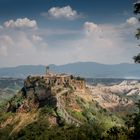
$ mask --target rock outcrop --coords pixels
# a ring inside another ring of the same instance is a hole
[[[64,75],[51,75],[49,74],[45,76],[29,76],[25,79],[24,83],[24,87],[19,91],[17,95],[16,95],[8,102],[7,107],[7,112],[24,113],[32,112],[33,111],[37,110],[42,107],[47,105],[48,106],[54,108],[54,110],[58,116],[58,112],[62,115],[57,117],[62,117],[65,121],[65,122],[69,124],[73,124],[77,126],[81,125],[82,123],[70,115],[65,109],[63,105],[62,103],[61,105],[60,97],[68,91],[70,90],[77,91],[83,90],[85,87],[85,85],[83,79],[76,78],[72,76]]]
[[[137,102],[140,98],[140,83],[137,81],[124,81],[120,83],[121,84],[110,86],[101,85],[99,86],[88,86],[91,91],[93,98],[93,100],[96,100],[102,107],[107,109],[111,111],[117,112],[121,112],[125,111],[126,112],[130,112],[134,110],[135,102]]]

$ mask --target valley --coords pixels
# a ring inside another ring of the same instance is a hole
[[[0,78],[0,104],[14,96],[21,88],[23,85],[23,79],[11,78]]]

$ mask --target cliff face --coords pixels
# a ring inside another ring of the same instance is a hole
[[[42,107],[46,105],[53,107],[56,107],[57,101],[56,94],[65,88],[69,88],[72,90],[80,90],[85,88],[85,84],[84,81],[78,78],[74,77],[70,75],[66,75],[62,74],[62,75],[49,74],[45,76],[28,76],[24,81],[24,86],[18,93],[18,94],[13,97],[8,103],[7,108],[7,112],[27,112],[33,110],[31,109],[36,109]]]
[[[117,112],[121,114],[128,114],[136,111],[135,104],[140,98],[140,84],[136,81],[124,81],[121,83],[116,85],[110,86],[101,85],[95,86],[89,86],[90,89],[92,93],[93,99],[99,103],[102,107],[112,112]]]
[[[28,112],[34,109],[34,110],[45,105],[50,105],[55,106],[56,104],[56,99],[54,95],[53,94],[52,90],[51,85],[46,84],[44,79],[43,79],[40,77],[28,77],[24,82],[24,86],[8,103],[7,108],[7,112]]]

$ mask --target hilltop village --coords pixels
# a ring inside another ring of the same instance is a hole
[[[37,76],[28,76],[24,81],[24,85],[20,92],[11,100],[9,102],[7,106],[7,111],[18,112],[24,112],[34,109],[32,108],[36,108],[46,105],[57,107],[58,99],[58,95],[63,91],[76,92],[74,91],[80,92],[84,91],[86,89],[86,85],[84,79],[79,77],[74,77],[73,75],[63,74],[55,74],[47,71],[46,69],[46,74],[41,76],[35,75]]]
[[[84,79],[80,77],[74,77],[73,75],[63,74],[57,74],[50,72],[47,70],[46,69],[46,74],[42,76],[29,76],[25,79],[24,84],[24,89],[30,89],[32,88],[34,90],[38,90],[38,87],[40,90],[42,86],[42,89],[46,89],[44,88],[47,87],[48,96],[50,91],[52,93],[54,90],[62,88],[70,88],[77,91],[81,91],[81,90],[85,89],[86,85]],[[43,95],[43,92],[39,92],[42,93]],[[45,95],[45,90],[44,93]],[[55,92],[57,92],[56,90]]]

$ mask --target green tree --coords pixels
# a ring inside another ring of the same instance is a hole
[[[134,136],[133,136],[135,140],[140,140],[140,134],[139,136],[140,132],[140,101],[137,103],[136,104],[139,110],[137,114],[136,112],[134,115],[133,121],[134,131]]]
[[[134,4],[134,13],[136,14],[140,14],[140,1],[139,1],[135,3]],[[138,55],[134,56],[134,59],[135,63],[140,63],[140,52]],[[137,31],[136,35],[135,35],[137,39],[140,39],[140,28],[138,28]],[[139,44],[139,46],[140,46],[140,45]]]
[[[128,127],[128,134],[130,139],[139,140],[140,140],[140,134],[139,136],[140,132],[140,100],[137,104],[136,102],[137,109],[138,107],[138,112],[133,114],[129,116],[127,122],[126,120],[126,124]]]

